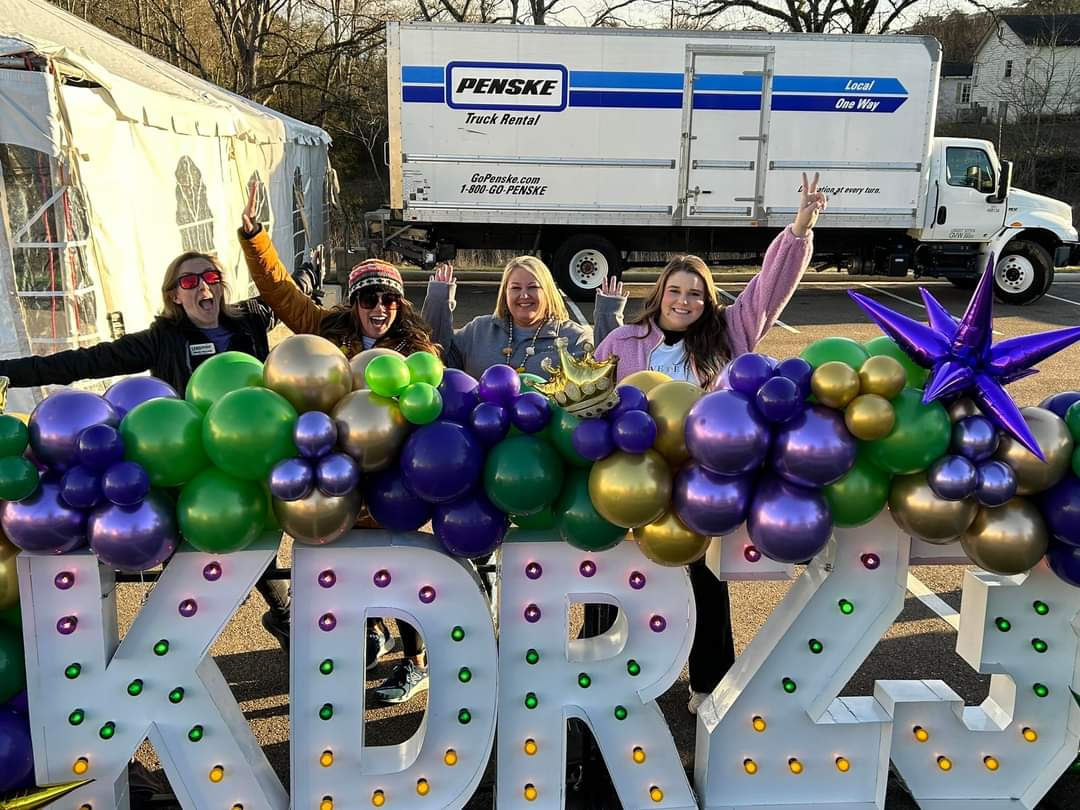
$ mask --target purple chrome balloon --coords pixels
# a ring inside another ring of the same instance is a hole
[[[98,424],[106,424],[115,427],[119,425],[120,415],[114,407],[102,397],[90,392],[67,388],[51,394],[36,407],[30,417],[28,424],[30,444],[36,458],[53,469],[65,470],[77,464],[77,444],[79,436],[86,428]]]
[[[644,411],[634,410],[622,414],[612,422],[611,431],[611,438],[615,447],[625,452],[633,454],[643,454],[652,447],[657,435],[657,424],[650,414]]]
[[[847,429],[841,412],[821,405],[813,405],[778,429],[772,451],[772,466],[778,474],[791,483],[810,488],[822,487],[840,480],[854,465],[858,448],[857,442]]]
[[[940,498],[950,501],[964,500],[974,494],[978,484],[978,472],[974,463],[966,457],[959,455],[946,455],[932,464],[928,471],[927,479],[930,489]]]
[[[770,431],[768,425],[755,408],[750,398],[735,391],[725,390],[706,394],[692,406],[685,423],[685,439],[688,450],[693,459],[715,473],[726,475],[737,475],[757,469],[766,458],[770,443]]]
[[[811,378],[814,370],[812,365],[807,361],[799,357],[793,357],[780,362],[775,369],[775,376],[780,376],[792,380],[798,387],[801,399],[805,399],[811,393]]]
[[[693,531],[706,536],[716,536],[731,533],[746,520],[754,489],[755,477],[751,474],[732,476],[723,476],[711,472],[699,464],[692,462],[683,466],[676,475],[672,493],[672,506],[679,519]]]
[[[545,428],[551,419],[551,405],[549,400],[539,392],[529,391],[516,396],[510,409],[511,419],[512,424],[524,433],[529,434],[537,433]]]
[[[487,368],[480,379],[477,391],[480,400],[509,407],[520,392],[521,381],[517,372],[509,366],[500,364]]]
[[[468,422],[468,426],[479,440],[487,446],[492,446],[506,437],[510,427],[510,414],[503,406],[490,402],[480,402],[473,410]]]
[[[293,433],[294,442],[300,455],[306,458],[317,459],[332,452],[337,441],[337,427],[335,422],[328,414],[318,411],[308,411],[298,416]]]
[[[1050,533],[1058,541],[1076,547],[1080,547],[1080,479],[1070,473],[1054,486],[1039,496],[1040,507]]]
[[[509,525],[509,518],[491,503],[481,491],[475,491],[449,503],[436,505],[432,518],[433,535],[440,541],[449,553],[457,557],[474,558],[486,556],[492,552],[501,544]]]
[[[1073,586],[1080,587],[1080,547],[1074,546],[1052,540],[1048,547],[1046,558],[1050,568],[1060,579]]]
[[[406,485],[418,496],[431,503],[446,503],[461,497],[475,485],[482,473],[485,455],[483,445],[464,427],[453,422],[437,421],[419,428],[407,438],[400,456],[400,465]]]
[[[90,547],[104,564],[121,571],[134,573],[147,570],[163,563],[175,551],[179,538],[174,506],[170,499],[161,492],[152,492],[136,506],[118,506],[108,502],[91,512],[88,524]]]
[[[578,454],[592,461],[598,461],[612,454],[615,449],[611,423],[601,418],[582,419],[575,428],[571,438],[573,447]]]
[[[473,410],[479,402],[478,383],[472,376],[458,369],[446,368],[438,390],[442,398],[443,406],[440,419],[466,425]]]
[[[754,401],[758,411],[772,424],[782,424],[792,419],[803,409],[805,397],[801,395],[798,385],[791,379],[781,376],[771,378],[761,385],[755,394]]]
[[[747,523],[749,537],[756,548],[771,559],[786,563],[797,563],[809,560],[824,548],[832,533],[832,515],[824,496],[820,493],[797,486],[778,477],[768,476],[760,481],[750,507]]]
[[[310,495],[315,485],[315,473],[311,462],[303,458],[296,457],[282,460],[272,468],[269,479],[269,488],[272,495],[282,501],[290,502],[302,500]]]
[[[1080,391],[1071,391],[1067,392],[1061,392],[1048,397],[1041,402],[1038,407],[1043,408],[1052,412],[1063,419],[1069,407],[1076,402],[1080,400]]]
[[[111,465],[122,460],[124,455],[124,449],[123,442],[116,428],[105,424],[99,424],[87,428],[80,433],[77,442],[77,455],[79,463],[98,473],[104,472]]]
[[[431,519],[432,507],[409,489],[400,470],[394,466],[376,473],[366,479],[364,489],[364,501],[371,515],[378,524],[387,530],[400,532],[417,530]]]
[[[0,794],[23,786],[30,778],[34,768],[30,726],[28,718],[9,708],[0,708]]]
[[[976,463],[983,461],[991,457],[997,448],[1000,438],[996,426],[987,418],[980,416],[968,416],[956,422],[953,427],[951,445],[953,451]]]
[[[170,385],[159,379],[147,376],[132,376],[121,380],[113,384],[104,394],[104,398],[112,404],[122,417],[128,412],[143,402],[157,398],[178,398],[178,394]]]
[[[613,421],[623,414],[629,411],[648,411],[648,400],[646,394],[634,385],[619,385],[616,389],[619,399],[618,403],[607,416]]]
[[[994,507],[1003,505],[1016,495],[1018,484],[1015,473],[1011,467],[1003,461],[995,460],[981,462],[977,468],[977,484],[975,492],[976,499],[984,506]]]
[[[24,689],[13,697],[8,700],[4,707],[12,710],[25,717],[29,717],[28,692]]]
[[[360,469],[356,461],[350,456],[341,452],[325,456],[318,460],[315,469],[316,484],[321,492],[328,497],[342,497],[356,489],[360,481]]]
[[[62,500],[70,507],[76,509],[90,509],[97,505],[102,499],[103,495],[100,477],[96,472],[83,464],[70,468],[63,476],[60,484]]]
[[[150,491],[150,481],[146,470],[138,463],[131,461],[123,461],[111,466],[102,477],[102,492],[107,499],[118,506],[134,506],[144,499]]]
[[[67,552],[85,545],[87,538],[86,532],[87,514],[84,510],[73,509],[63,502],[60,493],[60,484],[53,476],[42,480],[37,491],[28,498],[19,502],[3,502],[0,508],[0,523],[11,542],[23,550],[58,554]]]
[[[749,397],[754,397],[760,387],[773,376],[773,364],[763,355],[752,352],[747,352],[733,359],[727,369],[728,388]]]

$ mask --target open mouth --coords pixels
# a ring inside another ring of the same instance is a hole
[[[215,301],[213,296],[201,299],[198,302],[198,306],[204,311],[212,311],[215,306]]]
[[[389,326],[390,320],[387,315],[373,315],[375,314],[369,316],[369,321],[372,326],[377,329],[383,329]]]

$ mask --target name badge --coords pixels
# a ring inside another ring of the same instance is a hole
[[[216,353],[216,349],[213,343],[202,343],[198,344],[191,344],[189,347],[189,351],[192,356],[199,356],[212,355]]]

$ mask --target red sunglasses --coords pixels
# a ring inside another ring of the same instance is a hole
[[[399,305],[401,297],[397,292],[390,291],[382,293],[370,292],[357,293],[353,299],[361,309],[373,309],[380,303],[388,309],[393,308]]]
[[[205,282],[208,286],[222,283],[222,274],[218,271],[214,269],[209,269],[200,273],[182,275],[177,279],[176,286],[184,290],[194,290],[199,286],[200,281]]]

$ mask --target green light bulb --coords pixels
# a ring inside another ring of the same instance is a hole
[[[71,725],[76,726],[81,725],[85,718],[85,713],[83,709],[79,708],[74,710],[69,714],[68,721]]]
[[[1000,632],[1009,632],[1011,629],[1011,622],[1007,619],[1003,617],[999,617],[995,619],[995,625]]]
[[[808,643],[809,650],[814,654],[820,654],[823,650],[823,644],[817,638],[811,638]]]
[[[1036,600],[1033,604],[1033,608],[1038,615],[1043,616],[1047,615],[1049,612],[1049,606],[1044,602],[1040,600]]]
[[[578,683],[579,687],[584,688],[588,688],[591,684],[591,680],[590,676],[586,673],[580,673],[578,677]]]
[[[795,681],[789,677],[784,677],[782,680],[782,687],[786,693],[793,694],[797,689],[797,685]]]
[[[81,664],[77,663],[72,663],[65,668],[64,674],[67,679],[76,679],[81,673]]]
[[[99,735],[101,739],[106,740],[111,739],[115,733],[115,722],[109,721],[102,726],[99,731]]]
[[[458,680],[462,683],[468,683],[471,679],[472,675],[470,670],[466,667],[459,668],[458,676]]]
[[[538,706],[538,699],[534,692],[528,692],[525,698],[525,707],[531,710],[534,709]]]
[[[1043,640],[1038,638],[1034,638],[1031,643],[1034,650],[1038,653],[1043,653],[1047,652],[1048,648],[1048,644]]]
[[[189,730],[187,737],[188,736],[189,741],[194,742],[198,742],[202,740],[204,735],[204,730],[202,725],[197,724]]]
[[[627,671],[630,676],[636,676],[640,674],[641,670],[640,664],[634,659],[630,659],[627,663]]]
[[[320,718],[325,721],[330,720],[333,716],[334,710],[333,705],[329,703],[325,703],[320,708],[318,714]]]
[[[182,687],[177,687],[170,692],[168,696],[169,701],[174,704],[179,704],[183,700],[185,692]]]
[[[461,708],[458,713],[458,722],[463,725],[470,723],[472,718],[471,713],[467,708]]]
[[[325,659],[320,663],[319,668],[320,673],[324,675],[328,675],[332,673],[334,669],[334,664],[332,659],[327,658],[329,659]]]
[[[617,705],[614,710],[614,715],[616,719],[621,721],[626,719],[628,715],[628,711],[625,707],[621,705]]]
[[[139,696],[143,690],[143,680],[136,678],[127,687],[127,691],[130,696]]]
[[[1033,690],[1036,696],[1040,698],[1044,698],[1048,696],[1049,692],[1048,687],[1041,683],[1037,683],[1033,685]]]
[[[530,648],[526,654],[526,661],[531,665],[535,665],[540,659],[539,653],[534,649]]]
[[[839,600],[838,605],[842,614],[847,615],[853,614],[855,607],[853,603],[845,598]]]
[[[462,641],[465,637],[465,633],[462,627],[456,625],[451,632],[451,639],[456,642]]]
[[[158,656],[165,656],[169,651],[170,646],[168,640],[162,639],[154,644],[153,649],[154,654]]]

